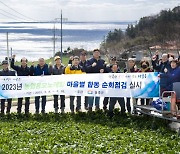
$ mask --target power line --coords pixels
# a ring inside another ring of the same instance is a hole
[[[21,13],[10,7],[6,4],[4,2],[0,1],[0,3],[7,7],[13,11],[24,17],[34,21],[38,21],[34,19],[25,15],[24,15]]]
[[[16,19],[5,14],[0,12],[0,14],[6,17],[13,19],[17,21],[20,21]]]
[[[0,9],[0,11],[4,11],[3,12],[12,16],[15,16],[12,18],[16,17],[14,18],[20,18],[18,19],[29,21],[25,19],[12,14],[4,10]]]

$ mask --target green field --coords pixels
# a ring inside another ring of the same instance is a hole
[[[30,115],[28,118],[24,115],[19,116],[15,114],[7,115],[3,117],[0,117],[0,153],[64,153],[113,153],[165,153],[172,154],[180,152],[180,137],[178,137],[177,133],[170,131],[167,127],[167,122],[156,118],[153,123],[153,118],[138,116],[122,116],[116,109],[114,118],[110,119],[105,113],[101,111],[89,113],[67,114],[57,114],[51,113],[44,115]]]
[[[65,66],[67,66],[69,59],[69,57],[65,55],[62,57],[62,61]],[[53,63],[53,59],[51,58],[49,59],[47,59],[45,60],[47,64],[51,63],[52,64]],[[19,65],[20,67],[21,63],[20,61],[16,61],[15,64],[15,65]],[[32,61],[29,61],[28,64],[28,66],[31,66],[32,65]],[[34,65],[37,65],[38,63],[38,61],[34,61]],[[0,69],[2,69],[2,66],[0,66]]]
[[[67,65],[69,60],[69,57],[64,55],[62,58],[62,61],[64,65]],[[53,59],[52,58],[44,60],[46,61],[46,64],[53,63]],[[33,61],[29,61],[28,64],[28,66],[31,66],[32,62]],[[19,63],[18,61],[14,64],[19,65],[20,65],[20,61]],[[38,61],[34,61],[34,64],[37,65],[38,63]]]

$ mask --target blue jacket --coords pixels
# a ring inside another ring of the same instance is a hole
[[[176,67],[175,69],[169,69],[167,73],[164,73],[160,75],[160,86],[163,88],[165,88],[165,90],[171,90],[169,91],[173,90],[173,83],[178,82],[180,82],[180,67]]]
[[[46,75],[50,75],[48,66],[46,63],[42,69],[40,66],[40,65],[35,66],[37,67],[31,67],[32,70],[33,68],[33,75],[36,76]]]
[[[100,73],[100,70],[103,69],[105,70],[105,61],[102,59],[97,60],[94,58],[90,58],[92,59],[87,60],[86,67],[86,72],[89,73]],[[97,65],[94,67],[92,67],[92,64],[95,62]]]

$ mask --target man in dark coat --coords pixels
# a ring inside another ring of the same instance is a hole
[[[86,69],[87,60],[86,53],[85,51],[82,51],[80,55],[80,63],[79,64],[85,72],[87,72]],[[85,96],[85,100],[84,105],[85,109],[88,110],[88,98],[89,97]]]
[[[158,72],[163,73],[167,70],[165,69],[169,70],[171,68],[170,64],[168,60],[168,54],[163,54],[162,56],[162,60],[159,62],[157,58],[157,56],[153,56],[152,61],[152,63],[153,69],[157,71]]]
[[[135,63],[135,59],[131,58],[129,58],[127,64],[127,68],[124,69],[124,73],[132,73],[139,72],[139,70],[136,65]],[[131,98],[127,97],[126,108],[127,106],[128,113],[131,113],[131,108],[130,99]],[[133,104],[137,103],[137,99],[134,99],[133,97]]]
[[[16,71],[18,76],[30,76],[31,74],[30,69],[27,65],[28,60],[26,58],[22,58],[21,61],[21,66],[18,66],[14,64],[15,62],[15,55],[13,55],[13,57],[11,61],[11,68],[15,70]],[[29,113],[30,97],[25,97],[25,114],[28,114]],[[18,98],[18,102],[17,113],[19,114],[21,113],[22,105],[23,98]]]
[[[12,71],[8,69],[8,61],[6,60],[5,59],[2,63],[3,70],[1,71],[0,72],[0,76],[15,76],[15,71]],[[6,99],[1,99],[1,114],[4,114],[5,106],[5,101],[7,100],[8,104],[7,105],[7,112],[5,113],[9,114],[10,112],[12,101],[12,99]]]
[[[105,71],[105,62],[104,60],[100,58],[100,50],[96,49],[93,52],[93,58],[92,58],[87,61],[86,68],[86,72],[89,73],[104,73]],[[95,98],[95,102],[96,110],[99,110],[99,105],[100,97],[95,97],[91,96],[93,97],[88,97],[89,111],[92,111],[93,103]]]
[[[105,69],[105,73],[109,73],[112,72],[112,66],[115,64],[117,64],[117,60],[116,57],[111,57],[110,62],[110,64],[108,65],[106,65]],[[107,110],[107,106],[109,102],[109,97],[104,97],[103,104],[103,108],[105,112]],[[120,72],[119,68],[118,67],[118,72]]]
[[[125,112],[125,102],[123,97],[110,97],[109,110],[109,114],[111,118],[114,114],[113,115],[113,111],[114,107],[117,101],[118,101],[119,104],[121,108],[121,113],[124,114]],[[113,70],[109,73],[120,73],[120,70],[117,64],[113,64],[111,67],[111,70]]]

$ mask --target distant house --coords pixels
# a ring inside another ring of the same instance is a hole
[[[164,53],[169,53],[179,56],[180,50],[180,43],[179,43],[175,41],[169,41],[165,43],[160,45],[156,45],[149,48],[152,50],[158,50],[162,52],[162,53],[166,52]]]

